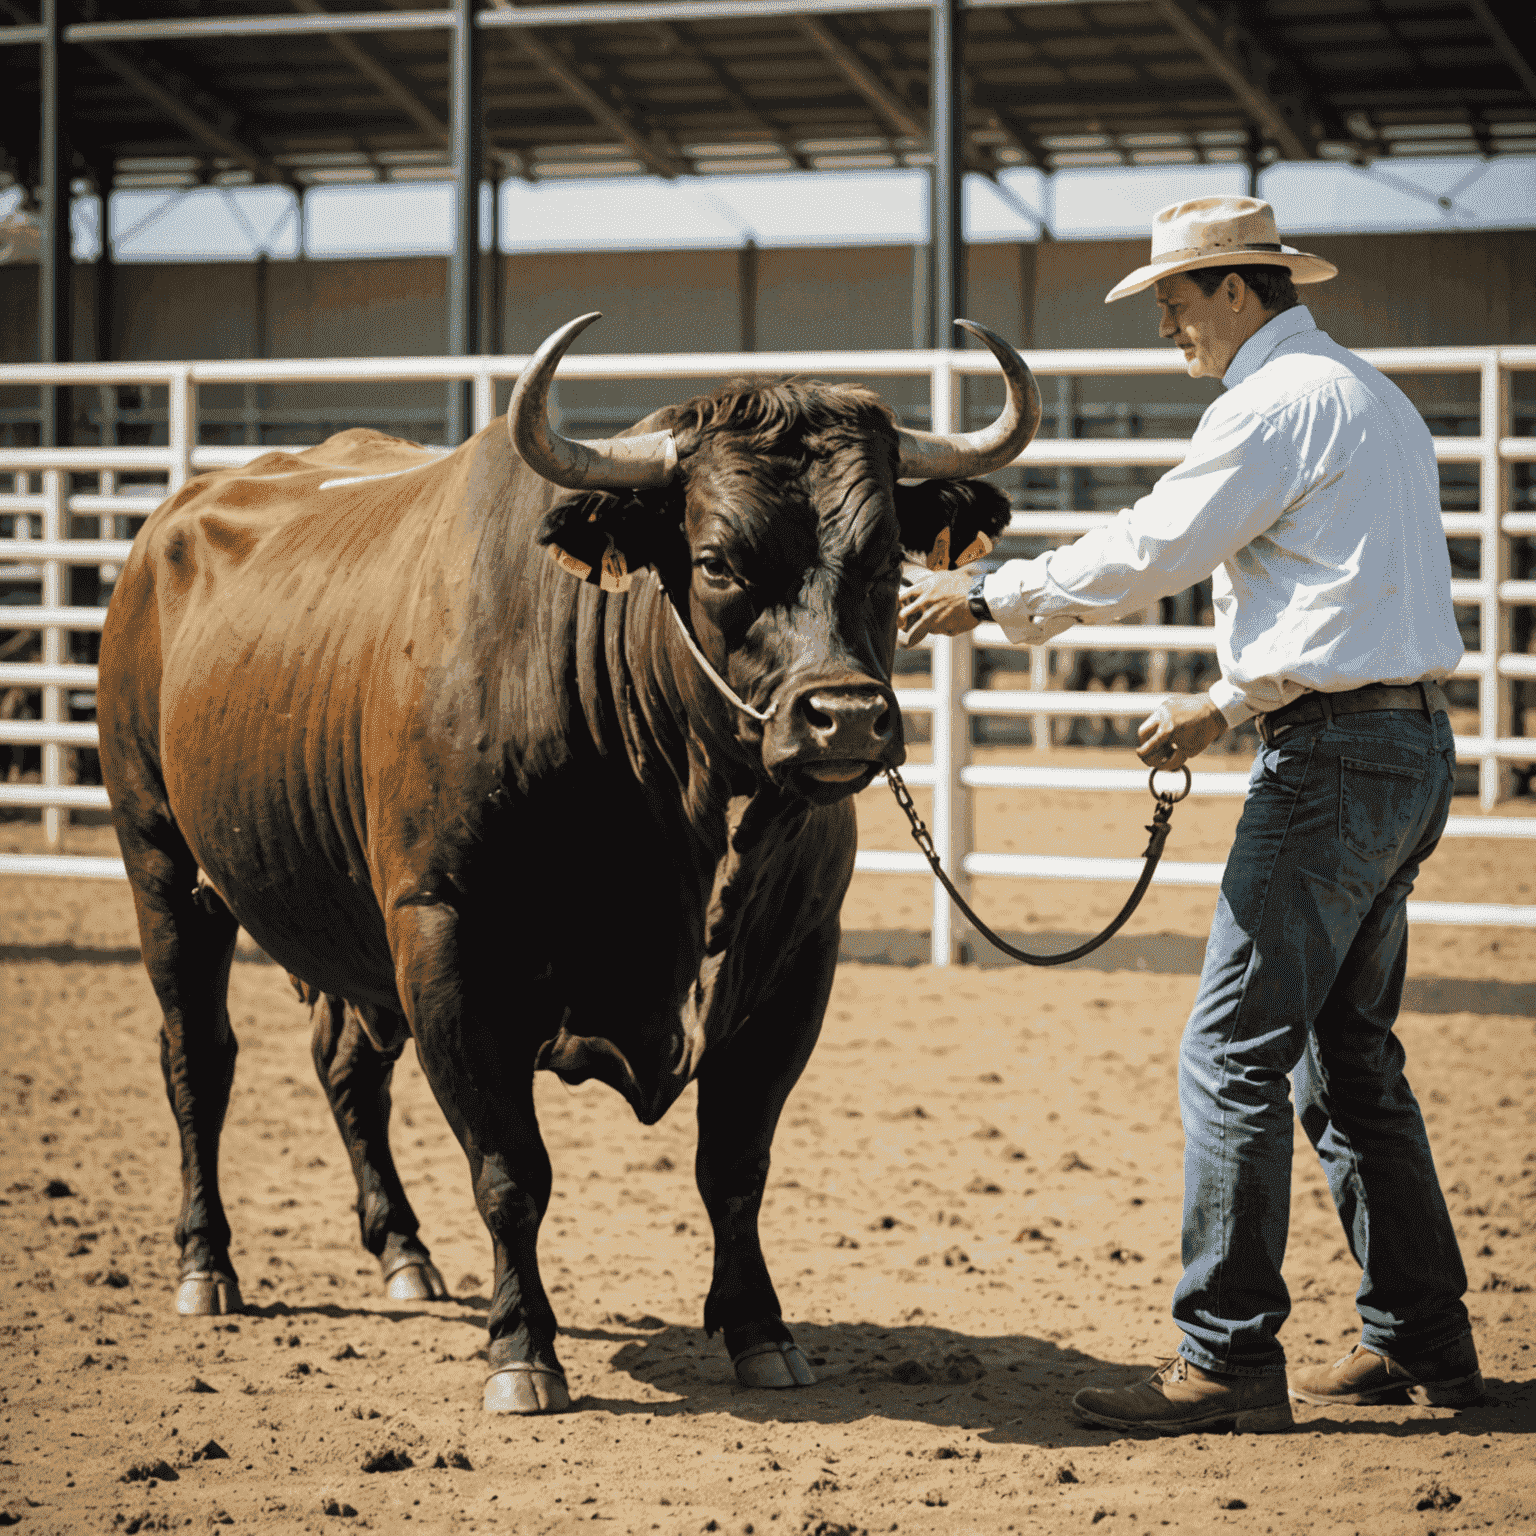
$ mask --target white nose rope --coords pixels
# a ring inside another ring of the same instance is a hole
[[[778,700],[774,701],[766,711],[760,711],[744,701],[714,667],[699,647],[669,594],[664,593],[665,600],[690,651],[702,669],[723,696],[739,709],[761,723],[769,722],[778,709]]]

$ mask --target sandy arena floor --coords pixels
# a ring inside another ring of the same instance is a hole
[[[1463,1246],[1488,1399],[1475,1409],[1299,1409],[1293,1434],[1142,1439],[1076,1425],[1067,1404],[1079,1385],[1130,1381],[1177,1344],[1167,1305],[1177,1273],[1182,1141],[1172,1075],[1213,894],[1160,889],[1105,954],[1063,972],[892,965],[922,952],[930,905],[926,881],[861,876],[844,911],[850,956],[840,971],[821,1044],[780,1125],[763,1241],[790,1322],[822,1380],[798,1394],[745,1392],[699,1326],[711,1241],[692,1177],[691,1095],[650,1132],[606,1089],[541,1078],[537,1101],[557,1180],[541,1256],[563,1323],[575,1410],[557,1418],[515,1421],[479,1410],[489,1253],[460,1154],[409,1053],[396,1074],[395,1151],[453,1302],[390,1303],[357,1240],[350,1173],[309,1062],[306,1018],[279,969],[242,947],[230,995],[242,1052],[224,1145],[223,1181],[249,1313],[232,1319],[177,1320],[172,1311],[177,1160],[157,1064],[158,1014],[139,959],[126,886],[13,879],[0,883],[1,1320],[6,1344],[0,1396],[0,1522],[38,1533],[192,1529],[454,1531],[808,1532],[1358,1533],[1362,1536],[1536,1529],[1536,1306],[1536,932],[1420,928],[1401,1031]],[[1296,1307],[1283,1337],[1295,1360],[1329,1361],[1353,1339],[1355,1271],[1309,1148],[1298,1132],[1289,1277]],[[1142,796],[982,795],[980,846],[1129,855],[1139,851]],[[1120,904],[1119,888],[980,882],[977,895],[997,927],[1037,938],[1089,932]],[[1474,840],[1443,848],[1419,887],[1425,898],[1532,901],[1531,844]],[[1179,808],[1170,859],[1221,859],[1238,805],[1218,800]],[[902,846],[894,809],[877,789],[860,806],[868,845]],[[0,848],[37,849],[36,828],[6,823]],[[108,851],[106,829],[80,828],[73,851]]]

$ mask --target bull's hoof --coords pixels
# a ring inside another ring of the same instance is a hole
[[[184,1316],[201,1316],[233,1314],[243,1312],[243,1303],[237,1282],[229,1275],[215,1271],[195,1271],[184,1276],[177,1291],[176,1308],[178,1314]]]
[[[411,1260],[399,1266],[388,1276],[386,1284],[387,1296],[393,1300],[448,1300],[448,1290],[438,1269],[428,1260]]]
[[[486,1411],[525,1414],[556,1413],[569,1410],[571,1403],[565,1376],[558,1369],[525,1362],[514,1362],[488,1375],[484,1389],[484,1407]]]
[[[744,1387],[782,1389],[814,1385],[816,1379],[804,1354],[792,1341],[760,1343],[745,1350],[732,1360],[739,1381]]]

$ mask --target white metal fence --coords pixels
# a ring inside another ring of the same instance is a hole
[[[198,444],[198,389],[207,385],[471,380],[477,429],[494,418],[498,385],[517,376],[524,357],[477,357],[0,366],[0,387],[141,385],[168,391],[166,447],[0,448],[0,476],[14,476],[12,491],[0,493],[0,513],[17,515],[18,536],[0,540],[0,579],[31,574],[39,587],[39,604],[1,611],[0,626],[41,632],[39,659],[0,662],[0,688],[37,691],[41,719],[0,719],[0,744],[41,747],[40,783],[0,783],[0,806],[41,808],[51,852],[38,855],[0,854],[0,874],[124,878],[120,860],[63,853],[62,840],[70,811],[107,807],[101,787],[64,783],[65,753],[97,745],[96,725],[68,719],[67,697],[95,689],[96,668],[70,662],[66,634],[100,629],[106,609],[66,605],[66,568],[121,563],[129,552],[123,519],[146,514],[195,472],[243,463],[269,449]],[[1536,680],[1536,656],[1511,650],[1511,615],[1517,607],[1536,605],[1536,580],[1508,580],[1511,542],[1536,535],[1536,511],[1511,510],[1512,466],[1536,461],[1536,438],[1512,436],[1511,375],[1536,368],[1536,347],[1376,349],[1362,355],[1389,374],[1473,374],[1479,387],[1479,435],[1436,438],[1438,461],[1478,467],[1478,511],[1444,513],[1447,534],[1480,541],[1478,577],[1453,583],[1455,602],[1478,609],[1480,646],[1464,657],[1456,675],[1477,680],[1478,733],[1456,738],[1459,757],[1479,763],[1479,817],[1452,816],[1447,836],[1536,839],[1536,818],[1489,816],[1507,788],[1508,764],[1536,762],[1536,737],[1515,735],[1512,692],[1518,679]],[[1129,882],[1140,861],[994,853],[974,847],[971,792],[994,788],[1127,789],[1144,785],[1142,771],[980,765],[971,761],[970,719],[977,715],[1030,717],[1038,739],[1053,717],[1124,716],[1151,708],[1165,695],[1052,691],[1044,647],[1033,654],[1030,689],[974,688],[974,650],[1008,645],[999,627],[985,624],[966,638],[930,641],[930,686],[897,690],[903,711],[931,718],[932,763],[907,767],[907,782],[932,789],[930,825],[938,851],[963,888],[973,876]],[[961,379],[996,374],[992,357],[982,352],[907,351],[566,357],[559,373],[570,381],[671,380],[791,373],[865,378],[927,377],[933,430],[955,429]],[[1043,467],[1168,466],[1183,459],[1185,439],[1037,439],[1018,463]],[[1152,625],[1080,626],[1049,643],[1055,649],[1210,653],[1214,634],[1208,626]],[[1033,352],[1030,365],[1041,378],[1178,374],[1185,365],[1170,349]],[[1408,909],[1414,922],[1536,926],[1536,905],[1415,902]],[[1106,512],[1016,511],[1011,533],[1074,535],[1108,520]],[[961,936],[956,915],[935,881],[931,938],[934,963],[949,964]],[[1205,887],[1219,885],[1222,865],[1168,861],[1157,871],[1159,884]],[[878,873],[927,874],[915,851],[861,850],[858,869]],[[1195,772],[1195,794],[1242,796],[1246,772]],[[71,475],[96,474],[96,489],[71,489]],[[96,538],[74,536],[81,518],[95,520]],[[34,516],[41,520],[41,538],[19,536]],[[152,474],[158,484],[118,484]]]

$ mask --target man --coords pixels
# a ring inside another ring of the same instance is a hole
[[[1135,1387],[1080,1390],[1073,1405],[1088,1421],[1131,1430],[1281,1429],[1292,1423],[1280,1329],[1290,1309],[1281,1271],[1288,1226],[1292,1131],[1286,1076],[1292,1073],[1296,1111],[1321,1160],[1354,1257],[1360,1265],[1360,1342],[1339,1362],[1294,1371],[1289,1396],[1310,1403],[1475,1401],[1483,1389],[1465,1305],[1466,1276],[1394,1028],[1406,968],[1406,895],[1446,824],[1455,760],[1441,687],[1460,657],[1432,438],[1399,388],[1319,330],[1293,287],[1335,276],[1333,265],[1280,243],[1268,203],[1229,196],[1174,204],[1155,217],[1151,261],[1118,284],[1106,303],[1155,285],[1162,336],[1182,348],[1192,376],[1222,379],[1227,392],[1205,412],[1184,461],[1111,525],[1034,560],[1012,561],[979,581],[960,571],[921,578],[905,595],[901,621],[910,645],[927,633],[958,634],[993,616],[1015,642],[1041,638],[1070,617],[1132,613],[1213,573],[1220,680],[1205,695],[1170,699],[1140,726],[1138,755],[1155,768],[1177,769],[1245,719],[1256,718],[1262,742],[1217,905],[1198,993],[1180,1050],[1179,1091],[1186,1141],[1182,1276],[1172,1308],[1183,1337],[1178,1356]]]

